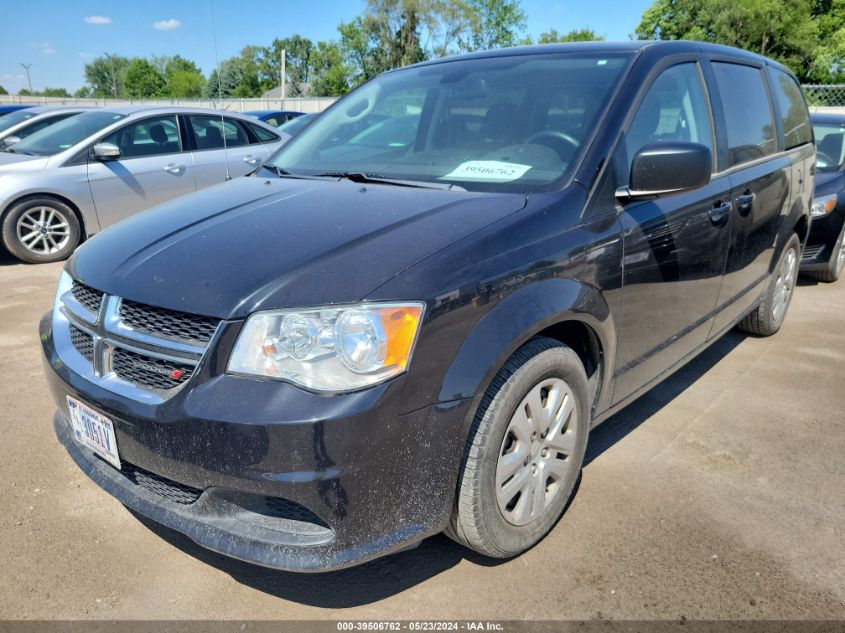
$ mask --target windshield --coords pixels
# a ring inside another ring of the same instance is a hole
[[[317,116],[314,114],[305,114],[290,120],[278,127],[278,129],[292,136],[296,135],[306,127]]]
[[[70,117],[35,133],[11,147],[10,151],[17,153],[46,156],[58,153],[75,145],[89,136],[103,129],[109,125],[125,117],[125,115],[112,112],[99,111],[91,111]]]
[[[631,56],[617,53],[523,55],[454,61],[390,72],[371,81],[333,105],[272,158],[269,164],[292,175],[360,173],[386,178],[458,185],[468,190],[521,192],[550,190],[569,174],[583,142],[588,138]]]
[[[0,116],[0,133],[18,124],[31,118],[37,114],[37,112],[32,112],[26,109],[10,112],[4,115]]]
[[[840,124],[826,123],[814,123],[813,127],[817,150],[816,167],[821,171],[836,171],[845,166],[845,122]]]

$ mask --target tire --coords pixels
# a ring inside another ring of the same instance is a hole
[[[845,267],[845,225],[839,235],[837,240],[833,247],[826,269],[805,273],[810,277],[823,282],[830,283],[837,281]]]
[[[523,552],[539,542],[553,527],[568,504],[580,475],[587,443],[590,420],[590,404],[587,376],[578,356],[569,348],[550,338],[534,338],[516,351],[496,376],[484,395],[477,411],[466,443],[452,516],[446,534],[454,540],[486,556],[497,558],[507,558]],[[556,408],[554,401],[561,402],[558,415],[545,416]],[[544,389],[548,389],[546,401],[542,399]],[[509,464],[515,464],[511,477]],[[535,499],[542,499],[538,505],[532,505]],[[529,413],[535,409],[548,413]]]
[[[770,336],[776,333],[782,325],[792,298],[801,258],[801,246],[798,236],[793,233],[783,250],[759,305],[747,315],[737,324],[740,330],[759,336]]]
[[[71,254],[79,243],[81,235],[81,228],[75,212],[66,204],[52,197],[40,196],[22,201],[10,208],[3,218],[2,225],[2,241],[9,252],[22,261],[30,263],[44,263],[64,260]]]

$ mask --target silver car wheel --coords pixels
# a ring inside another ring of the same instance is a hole
[[[519,526],[527,524],[541,516],[561,491],[559,483],[566,479],[573,467],[578,468],[581,464],[574,464],[568,459],[575,449],[577,426],[580,422],[576,399],[568,384],[560,378],[548,378],[533,387],[518,406],[509,423],[500,450],[496,471],[496,494],[499,510],[509,523]]]
[[[775,321],[780,321],[784,315],[788,306],[795,283],[797,272],[797,257],[795,249],[790,249],[782,261],[779,268],[775,288],[774,297],[772,305],[772,316]]]
[[[41,255],[58,253],[67,245],[70,238],[70,226],[61,211],[48,206],[38,206],[24,212],[18,220],[16,228],[18,240],[28,250]]]

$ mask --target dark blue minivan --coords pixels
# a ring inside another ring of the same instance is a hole
[[[387,72],[338,101],[251,175],[186,196],[124,221],[83,244],[65,265],[53,308],[40,325],[46,379],[57,408],[54,430],[71,457],[95,482],[131,509],[226,555],[280,569],[316,571],[345,567],[407,548],[440,531],[486,556],[504,558],[524,552],[551,531],[577,487],[591,428],[629,404],[735,326],[761,337],[777,333],[787,314],[810,221],[815,151],[806,105],[794,75],[771,60],[735,49],[691,42],[627,42],[536,46],[457,56]]]

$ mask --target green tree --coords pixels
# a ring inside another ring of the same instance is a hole
[[[41,91],[41,95],[47,97],[55,97],[70,98],[71,94],[64,88],[52,88],[48,87]]]
[[[384,54],[384,62],[388,68],[395,68],[419,62],[428,58],[428,54],[423,49],[421,41],[421,28],[425,25],[432,25],[436,19],[434,10],[430,4],[421,0],[368,0],[366,20],[372,37]]]
[[[311,40],[300,35],[296,34],[288,38],[274,39],[270,46],[259,48],[256,60],[262,91],[267,91],[280,85],[281,73],[281,54],[284,49],[286,58],[285,71],[286,76],[285,87],[286,96],[296,97],[304,95],[311,80],[311,55],[315,45]]]
[[[37,96],[38,93],[35,91],[31,91],[25,88],[18,91],[18,96]]]
[[[124,96],[124,78],[130,62],[128,58],[117,55],[107,56],[103,55],[96,58],[86,64],[84,71],[86,82],[91,87],[90,96],[101,98],[118,98]]]
[[[818,27],[818,39],[819,43],[816,49],[810,75],[812,81],[820,83],[845,83],[845,0],[817,0],[814,4],[814,14]]]
[[[550,30],[540,34],[537,41],[538,44],[562,43],[569,42],[592,41],[604,41],[605,37],[597,34],[590,28],[571,30],[565,33],[558,33],[557,29],[552,28]]]
[[[519,33],[525,30],[527,15],[522,9],[519,0],[467,0],[467,6],[471,16],[471,20],[469,28],[470,32],[459,39],[462,50],[473,51],[513,46],[519,42]]]
[[[790,67],[800,79],[807,80],[811,73],[818,44],[817,36],[819,32],[818,14],[814,14],[814,5],[826,0],[657,0],[644,13],[635,34],[641,39],[689,39],[716,42],[741,48],[774,58]]]
[[[354,87],[371,79],[388,69],[386,52],[381,46],[378,35],[378,25],[371,16],[358,17],[347,23],[342,23],[337,27],[340,34],[340,46],[343,51],[351,70],[349,78],[350,85]]]
[[[251,97],[258,97],[262,93],[258,75],[258,68],[254,58],[254,47],[246,47],[239,56],[224,60],[220,65],[219,80],[218,79],[218,70],[214,69],[211,73],[204,89],[204,96],[216,99],[220,96],[224,98]]]
[[[133,98],[149,98],[162,96],[165,84],[165,80],[160,71],[148,60],[141,58],[133,58],[128,66],[124,78],[124,88],[126,96]]]
[[[164,95],[175,98],[197,98],[202,96],[205,80],[199,68],[194,62],[177,55],[165,60],[163,71],[165,80]]]
[[[1,84],[0,86],[0,95],[7,95],[9,94],[7,90]]]
[[[320,41],[312,49],[309,61],[311,75],[309,94],[315,96],[339,96],[347,93],[350,89],[349,80],[352,71],[344,58],[344,54],[338,42],[328,41]]]
[[[82,86],[75,91],[73,96],[77,98],[86,98],[91,96],[91,88],[88,86]]]

